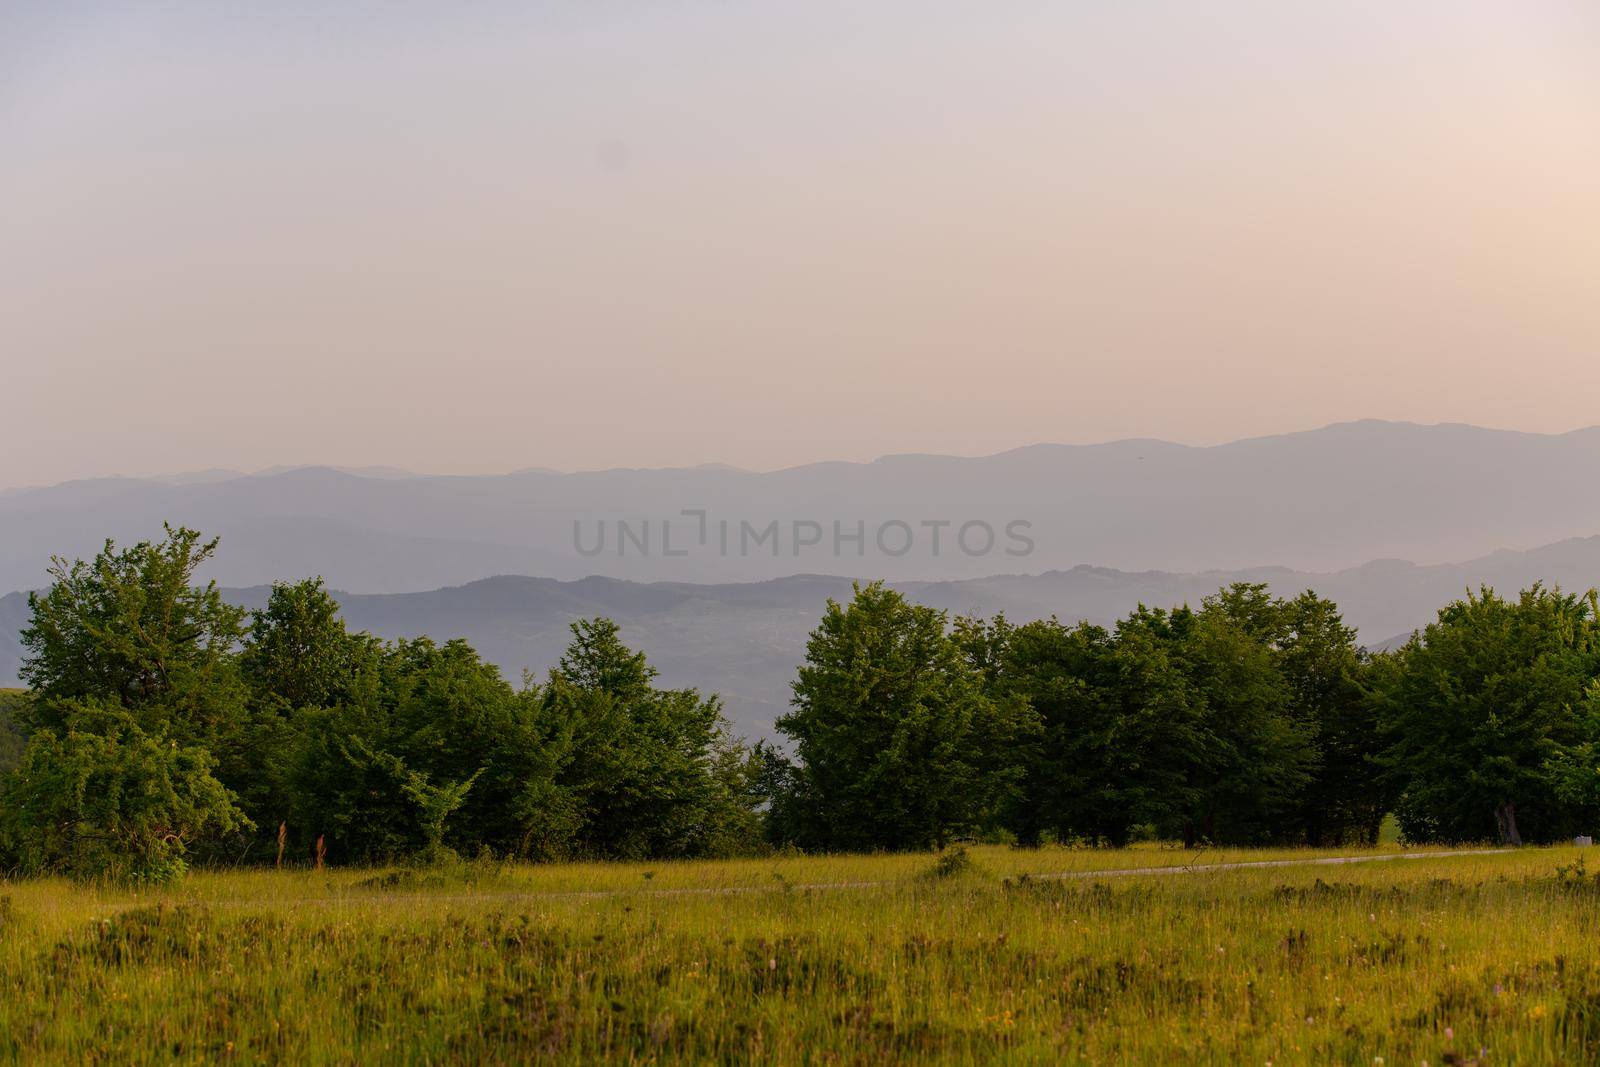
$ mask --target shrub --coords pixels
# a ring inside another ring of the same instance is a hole
[[[33,874],[65,874],[80,879],[106,879],[139,883],[167,883],[184,874],[186,851],[198,840],[244,827],[232,795],[211,774],[212,759],[202,748],[182,746],[162,735],[145,733],[125,713],[100,711],[96,730],[81,721],[61,735],[43,730],[32,738],[20,764],[0,785],[0,842],[23,872]]]

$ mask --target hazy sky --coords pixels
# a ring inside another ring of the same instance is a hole
[[[6,420],[0,486],[92,475],[329,461],[463,472],[725,462],[761,468],[898,451],[989,452],[1027,443],[1151,436],[1201,443],[1367,416],[1557,431],[1600,422],[1600,10],[1595,0],[1281,3],[580,2],[540,4],[66,3],[0,4],[0,382]]]

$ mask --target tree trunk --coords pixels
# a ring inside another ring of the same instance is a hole
[[[1522,842],[1516,821],[1515,803],[1507,801],[1502,803],[1495,808],[1494,813],[1499,843],[1503,845],[1521,846]]]

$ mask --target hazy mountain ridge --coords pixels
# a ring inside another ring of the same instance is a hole
[[[849,596],[851,578],[803,574],[755,583],[643,583],[595,575],[573,581],[505,575],[418,594],[338,594],[348,625],[386,636],[465,637],[514,681],[525,668],[540,674],[555,662],[569,637],[568,624],[578,618],[604,614],[618,620],[629,643],[646,651],[667,682],[721,693],[741,731],[760,735],[786,706],[789,683],[827,598]],[[1264,581],[1282,596],[1310,588],[1337,601],[1368,644],[1377,645],[1428,623],[1441,605],[1484,583],[1510,592],[1542,579],[1578,592],[1600,582],[1600,536],[1567,540],[1527,552],[1501,551],[1463,563],[1423,566],[1387,559],[1328,574],[1270,567],[1183,573],[1156,571],[1131,572],[1086,565],[1034,575],[1011,574],[956,581],[894,583],[916,600],[953,612],[1004,613],[1017,621],[1050,616],[1110,623],[1141,602],[1163,606],[1191,603],[1231,581]],[[15,593],[0,598],[0,686],[13,684],[20,655],[17,632],[27,619],[26,597]],[[267,585],[227,589],[229,600],[252,608],[266,602]]]
[[[237,477],[168,480],[98,479],[0,495],[0,589],[40,585],[49,555],[88,556],[107,534],[125,542],[155,535],[163,521],[181,522],[221,536],[225,544],[210,574],[226,585],[249,585],[285,575],[321,573],[336,587],[367,592],[426,590],[502,573],[535,573],[568,580],[596,574],[650,581],[757,581],[799,572],[880,574],[901,581],[976,578],[1002,571],[1049,571],[1089,560],[1128,572],[1154,567],[1185,573],[1242,568],[1267,558],[1301,570],[1328,571],[1386,557],[1437,563],[1600,532],[1600,497],[1579,491],[1600,467],[1600,427],[1558,435],[1368,421],[1206,447],[1131,439],[1096,445],[1038,445],[980,458],[896,454],[868,463],[827,462],[763,473],[720,467],[562,473],[533,469],[497,476],[414,476],[307,468]],[[957,527],[971,519],[999,531],[1011,520],[1027,521],[1032,553],[1008,557],[1003,534],[990,552],[968,555],[954,547]],[[879,548],[874,534],[898,519],[916,539],[904,556]],[[617,520],[650,525],[650,553],[618,548]],[[776,521],[782,544],[739,545],[739,522],[761,529]],[[797,551],[791,541],[795,521],[817,522],[824,544]],[[602,522],[608,535],[603,552],[587,555],[575,548],[575,527],[591,547]],[[830,544],[834,520],[847,535],[863,522],[866,542]],[[949,521],[938,555],[924,522]],[[725,553],[717,543],[716,523],[726,520],[734,534]],[[704,509],[709,530],[703,542],[693,514]]]

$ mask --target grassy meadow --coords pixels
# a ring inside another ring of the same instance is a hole
[[[1086,1063],[1593,1063],[1600,1055],[1600,888],[1580,849],[1540,849],[1337,865],[1174,871],[1187,865],[1313,857],[1313,852],[1186,851],[1152,845],[1123,851],[974,847],[962,854],[776,858],[746,861],[491,867],[469,863],[453,870],[195,872],[177,889],[142,894],[48,881],[0,883],[0,1060],[31,1063],[258,1062],[380,1063],[651,1062],[869,1063],[895,1061]],[[1094,872],[1168,868],[1163,876]]]

